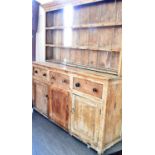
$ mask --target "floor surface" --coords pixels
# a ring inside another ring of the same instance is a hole
[[[75,138],[71,136],[62,129],[57,126],[53,123],[51,122],[35,111],[34,110],[32,117],[32,155],[94,155],[98,154],[92,149],[88,149],[86,144],[85,144],[81,142]]]

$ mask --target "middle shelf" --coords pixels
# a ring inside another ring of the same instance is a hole
[[[66,46],[62,45],[50,44],[46,44],[46,47],[53,47],[62,48],[77,49],[85,50],[100,51],[114,52],[118,52],[118,53],[122,50],[120,48],[116,49],[106,49],[101,47],[97,47],[83,46]]]
[[[104,27],[102,28],[107,27],[121,27],[122,25],[122,23],[94,23],[92,24],[86,24],[78,25],[74,25],[70,28],[75,29],[91,28],[97,28]],[[52,26],[50,27],[46,27],[46,30],[63,29],[67,28],[64,26]]]

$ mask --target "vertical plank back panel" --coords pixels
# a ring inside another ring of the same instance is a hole
[[[46,47],[46,60],[49,60],[53,58],[53,49],[50,47]]]
[[[60,61],[61,60],[61,56],[60,53],[61,55],[60,51],[61,53],[60,48],[53,48],[53,59],[57,60],[55,61]]]
[[[64,40],[68,38],[64,38],[64,31],[65,27],[59,27],[63,25],[63,9],[61,9],[49,12],[46,13],[46,27],[53,27],[52,30],[46,30],[46,44],[53,44],[53,50],[47,48],[48,59],[53,56],[52,60],[56,60],[61,63],[72,64],[77,65],[77,67],[83,66],[89,68],[103,70],[108,70],[118,74],[120,69],[119,66],[121,60],[120,53],[114,51],[121,51],[122,30],[122,26],[114,26],[114,25],[122,23],[122,1],[113,2],[109,2],[102,2],[89,4],[85,5],[75,6],[73,8],[73,24],[70,28],[72,32],[71,34],[72,36],[71,45],[68,47],[64,47]],[[112,26],[104,26],[112,24]]]
[[[49,44],[53,44],[53,31],[51,30],[46,30],[46,43]]]
[[[98,66],[97,65],[97,51],[89,51],[89,66],[94,67]]]
[[[46,27],[50,27],[53,26],[53,12],[47,12],[46,15]]]
[[[100,21],[100,5],[96,4],[97,5],[91,5],[89,8],[89,22],[90,24],[99,23]]]

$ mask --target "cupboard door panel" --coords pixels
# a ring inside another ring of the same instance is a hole
[[[96,103],[88,99],[75,95],[73,95],[72,110],[71,130],[73,133],[74,134],[82,139],[88,143],[95,145],[97,145],[98,139],[99,121],[100,112],[99,103]]]
[[[60,89],[56,88],[52,89],[51,90],[51,101],[50,105],[52,110],[51,111],[49,115],[51,119],[52,119],[61,126],[65,128],[66,129],[68,129],[68,114],[69,116],[68,110],[69,94],[69,93]]]
[[[35,91],[35,105],[38,110],[45,115],[47,115],[48,100],[48,86],[44,84],[36,83],[35,88],[36,88]]]

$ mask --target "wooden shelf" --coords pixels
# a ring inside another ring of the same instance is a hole
[[[88,50],[101,51],[115,52],[118,52],[119,53],[121,49],[108,49],[97,47],[92,47],[88,46],[90,47],[86,46],[69,46],[71,47],[61,45],[47,44],[46,43],[46,47],[50,47],[63,48],[75,49]]]
[[[114,75],[116,74],[117,76],[117,70],[111,69],[112,68],[98,67],[93,67],[88,65],[84,65],[78,64],[78,65],[68,61],[67,62],[59,61],[61,60],[48,59],[50,60],[46,60],[46,62],[50,62],[60,64],[62,64],[73,67],[87,69],[88,70],[102,72],[103,74],[103,72],[107,73],[107,72],[111,74],[115,74]]]
[[[66,27],[60,26],[54,26],[50,27],[46,27],[46,30],[51,30],[60,29],[64,29]]]
[[[73,24],[72,29],[79,29],[88,28],[92,28],[107,27],[119,27],[123,25],[120,23],[114,24],[116,23],[95,23],[93,24],[88,24],[78,25],[74,25]],[[53,26],[51,27],[46,27],[46,30],[63,29],[67,28],[63,26]]]

